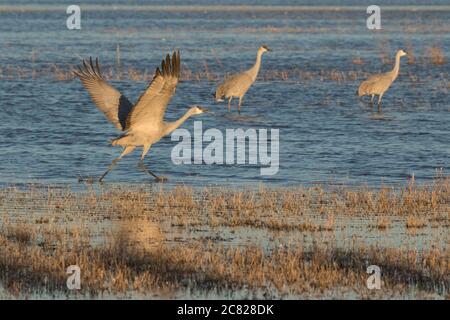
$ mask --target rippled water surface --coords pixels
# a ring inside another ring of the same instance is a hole
[[[265,55],[259,79],[245,96],[242,115],[238,116],[234,104],[233,115],[227,114],[226,103],[216,104],[211,97],[218,82],[215,77],[192,78],[181,81],[166,114],[168,121],[180,117],[190,105],[197,104],[210,108],[216,113],[195,117],[202,121],[203,129],[216,128],[224,133],[227,128],[280,129],[280,169],[275,176],[261,176],[259,165],[173,165],[170,152],[176,144],[168,136],[152,147],[145,161],[154,172],[168,177],[172,183],[249,185],[262,182],[275,185],[335,182],[351,184],[404,183],[413,173],[417,180],[428,182],[440,168],[447,172],[450,167],[449,125],[450,121],[448,62],[441,65],[431,63],[427,57],[430,48],[437,45],[447,56],[450,48],[450,9],[443,0],[431,3],[442,7],[403,8],[401,0],[396,2],[397,7],[382,11],[382,31],[374,32],[367,29],[365,7],[353,7],[353,1],[342,2],[346,10],[303,10],[297,3],[286,1],[274,8],[269,1],[258,2],[258,8],[245,7],[237,10],[227,2],[216,8],[204,1],[189,1],[190,7],[145,6],[139,1],[116,8],[97,6],[92,2],[82,8],[82,31],[66,30],[65,6],[50,1],[43,4],[19,2],[0,3],[0,62],[1,124],[0,185],[37,182],[48,183],[76,183],[78,176],[99,176],[121,151],[108,143],[119,134],[95,107],[77,79],[58,80],[53,72],[44,72],[57,68],[66,72],[83,57],[99,56],[105,69],[115,69],[117,44],[120,44],[121,69],[133,68],[151,74],[164,54],[178,48],[181,52],[183,68],[205,75],[205,67],[220,80],[227,73],[246,69],[253,64],[257,47],[266,42],[274,51]],[[397,47],[414,52],[415,61],[402,60],[400,76],[384,97],[382,114],[354,96],[358,84],[368,73],[389,70]],[[140,153],[136,151],[121,162],[106,180],[113,182],[141,182],[150,179],[136,168]],[[133,101],[137,99],[149,81],[125,78],[111,82]],[[194,119],[190,119],[182,127],[192,131]],[[383,54],[391,59],[383,65]],[[322,5],[334,5],[325,1]]]

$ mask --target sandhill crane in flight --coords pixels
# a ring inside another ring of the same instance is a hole
[[[120,156],[114,159],[106,171],[100,178],[100,182],[124,156],[130,153],[138,146],[144,146],[138,167],[151,175],[158,181],[166,180],[157,176],[145,166],[143,161],[151,146],[165,136],[169,134],[185,122],[189,117],[208,111],[198,106],[192,106],[179,120],[172,122],[165,122],[163,118],[168,104],[175,92],[180,74],[180,56],[179,51],[173,53],[172,58],[168,55],[161,65],[161,69],[157,68],[152,81],[134,106],[128,99],[112,86],[106,82],[101,73],[97,57],[95,67],[91,57],[89,61],[83,61],[83,67],[79,67],[74,73],[79,77],[98,109],[103,112],[108,120],[113,123],[118,130],[124,131],[124,134],[112,141],[112,146],[122,146],[124,149]]]
[[[257,54],[256,61],[253,67],[243,72],[233,75],[229,77],[221,84],[217,88],[215,94],[215,98],[216,102],[223,101],[222,98],[224,97],[228,99],[228,111],[231,111],[231,102],[233,97],[239,98],[238,108],[238,112],[240,115],[240,111],[243,97],[249,89],[251,85],[255,82],[261,65],[262,55],[266,52],[270,50],[267,45],[263,45],[258,48]]]
[[[366,80],[361,83],[358,89],[357,93],[359,97],[366,95],[371,95],[371,102],[373,105],[374,96],[378,94],[378,108],[380,108],[382,98],[384,94],[388,89],[393,82],[397,77],[399,72],[400,64],[400,58],[408,54],[404,51],[400,50],[396,53],[395,64],[392,70],[388,72],[377,74],[371,76]]]

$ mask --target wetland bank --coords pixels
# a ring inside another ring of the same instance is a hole
[[[437,176],[432,184],[420,185],[411,180],[406,187],[383,187],[376,189],[365,187],[326,186],[273,188],[262,186],[240,190],[218,187],[194,188],[182,185],[171,187],[160,185],[87,185],[81,190],[72,190],[67,187],[32,185],[22,188],[11,187],[0,190],[1,227],[0,232],[0,279],[3,297],[16,298],[52,297],[101,298],[326,298],[448,298],[449,280],[449,253],[450,178]],[[71,291],[66,288],[66,267],[77,264],[81,270],[81,290]],[[378,265],[382,272],[382,289],[369,291],[366,286],[368,265]]]

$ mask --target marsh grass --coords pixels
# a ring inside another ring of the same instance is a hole
[[[355,297],[370,298],[386,296],[409,297],[441,297],[448,294],[449,282],[448,276],[449,261],[446,247],[433,242],[420,250],[404,246],[384,247],[374,246],[347,239],[345,246],[339,246],[333,241],[321,241],[324,235],[329,239],[337,228],[355,218],[373,221],[369,226],[386,232],[391,228],[390,219],[405,221],[405,228],[422,228],[416,221],[426,221],[447,232],[450,209],[450,178],[438,175],[432,185],[418,185],[413,179],[404,187],[371,189],[366,187],[327,186],[276,188],[259,187],[240,190],[218,187],[193,188],[183,185],[167,188],[162,185],[144,186],[100,186],[88,185],[84,191],[74,191],[69,188],[33,186],[23,189],[12,187],[0,190],[0,282],[11,296],[24,297],[39,294],[55,297],[67,296],[88,298],[141,296],[154,297],[219,296],[233,294],[240,297]],[[229,243],[219,236],[193,237],[193,233],[208,229],[213,234],[221,235],[224,229],[266,230],[275,236],[313,234],[317,242],[269,242],[264,246],[253,240]],[[378,264],[383,270],[383,292],[373,293],[365,287],[367,264]],[[76,293],[66,290],[66,268],[73,264],[80,266],[82,273],[82,290]],[[174,229],[186,230],[189,240],[178,242],[167,241],[167,232]]]
[[[389,228],[390,228],[392,223],[390,219],[389,219],[385,216],[380,216],[382,217],[377,217],[374,222],[369,225],[369,228],[375,228],[381,230],[385,230]]]
[[[408,44],[407,47],[406,51],[408,55],[407,56],[407,63],[410,65],[415,65],[413,64],[417,63],[415,53],[414,48],[412,44]]]
[[[353,56],[349,62],[362,70],[342,70],[336,69],[308,70],[297,66],[287,69],[264,69],[259,76],[259,81],[281,81],[307,84],[313,81],[331,81],[339,85],[367,78],[371,73],[363,71],[366,60],[359,56]],[[36,79],[42,77],[52,77],[58,81],[69,81],[75,79],[74,72],[76,65],[60,65],[52,64],[38,68],[36,65],[37,51],[33,48],[29,66],[0,66],[0,79],[17,80]],[[182,81],[201,81],[216,82],[221,81],[232,74],[224,72],[224,66],[215,49],[211,49],[212,59],[203,59],[193,70],[186,64],[182,65],[180,77]],[[102,66],[102,72],[106,80],[126,80],[138,82],[143,81],[148,82],[153,79],[154,69],[138,69],[131,66],[123,66],[121,61],[120,46],[117,45],[115,53],[115,63],[111,66]],[[432,64],[439,68],[446,63],[446,58],[442,49],[436,45],[422,49],[424,53],[418,57],[412,45],[408,43],[408,64]],[[380,49],[380,60],[383,65],[392,65],[393,61],[389,41],[381,41],[379,45]],[[409,79],[414,83],[418,81],[418,76],[413,73],[409,72]],[[444,74],[443,82],[448,83],[448,75]],[[448,85],[443,85],[442,89],[448,89]],[[433,78],[433,73],[428,76]]]
[[[409,216],[411,217],[407,217],[406,223],[406,227],[409,228],[423,228],[427,226],[428,225],[428,221],[422,217]]]
[[[341,249],[317,244],[309,248],[290,246],[266,250],[254,245],[231,247],[198,242],[171,247],[164,245],[157,246],[152,250],[140,250],[136,247],[127,245],[127,234],[118,234],[107,245],[96,247],[79,245],[75,239],[70,243],[61,242],[52,251],[37,243],[24,246],[0,235],[0,278],[5,287],[17,297],[24,297],[34,292],[44,292],[62,296],[71,294],[65,287],[66,276],[64,272],[69,265],[76,264],[82,271],[82,289],[76,296],[100,297],[104,295],[126,296],[132,293],[154,296],[177,296],[184,291],[195,290],[206,294],[211,291],[244,290],[267,297],[281,297],[291,295],[310,297],[319,297],[328,291],[337,296],[344,296],[348,292],[364,297],[372,294],[365,288],[366,270],[369,261],[383,269],[383,290],[400,293],[411,287],[427,292],[445,294],[448,289],[448,262],[443,253],[436,250],[421,252],[398,249],[383,249],[374,247]]]
[[[446,58],[444,52],[441,48],[437,46],[434,46],[427,49],[427,55],[429,59],[430,63],[440,66],[440,65],[444,65],[446,62]]]
[[[33,229],[30,224],[18,222],[14,224],[10,224],[6,221],[4,221],[1,227],[0,232],[8,239],[24,245],[29,244],[33,240],[35,235],[33,232]]]
[[[364,63],[361,57],[359,56],[355,56],[357,57],[353,57],[352,60],[352,64],[357,65],[362,65]]]
[[[271,224],[270,220],[282,217],[287,219],[301,217],[310,214],[318,215],[330,219],[328,224],[332,225],[332,218],[340,216],[381,217],[395,216],[433,218],[450,215],[450,178],[438,175],[431,185],[418,185],[412,178],[406,186],[393,187],[383,186],[377,189],[372,189],[365,186],[358,187],[334,186],[324,187],[319,185],[311,187],[294,186],[290,187],[269,188],[262,185],[258,188],[245,188],[238,190],[219,187],[193,188],[182,185],[167,189],[162,185],[138,186],[132,188],[113,186],[106,188],[96,188],[88,183],[86,192],[75,192],[69,189],[47,188],[43,190],[33,186],[28,190],[23,190],[12,187],[0,190],[0,206],[7,212],[15,207],[21,207],[26,202],[29,210],[62,213],[58,218],[63,218],[66,213],[85,211],[95,213],[101,209],[104,215],[119,216],[139,215],[151,213],[164,214],[172,214],[173,209],[177,208],[176,216],[196,217],[203,219],[214,216],[216,222],[236,225],[257,219],[262,219],[261,225],[267,226]],[[284,224],[278,221],[277,226]]]
[[[371,73],[360,70],[351,70],[343,71],[335,69],[312,71],[294,67],[288,70],[265,69],[259,76],[259,81],[276,81],[298,83],[307,85],[315,81],[324,82],[332,82],[338,85],[352,83],[369,77]],[[76,79],[73,73],[73,66],[64,67],[55,65],[42,69],[22,67],[13,67],[9,66],[5,68],[0,67],[0,79],[13,80],[25,80],[30,79],[34,80],[45,77],[50,77],[58,81],[72,81]],[[152,80],[154,71],[146,69],[141,70],[131,67],[124,69],[117,70],[113,67],[103,67],[102,71],[105,79],[109,81],[111,80],[141,82],[149,82]],[[204,81],[213,82],[218,82],[223,80],[232,75],[228,73],[224,74],[216,71],[212,71],[207,61],[203,61],[204,70],[194,71],[186,66],[181,67],[181,81],[187,81],[200,82]],[[407,76],[412,83],[416,83],[420,77],[410,71]],[[441,88],[448,91],[448,82],[447,75],[444,73]],[[421,81],[433,81],[434,76],[431,74],[422,78]],[[353,60],[353,64],[358,64],[357,60]]]

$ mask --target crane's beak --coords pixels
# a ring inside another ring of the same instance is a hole
[[[207,108],[199,107],[198,108],[202,110],[203,114],[204,113],[214,114],[215,113],[211,111]]]

